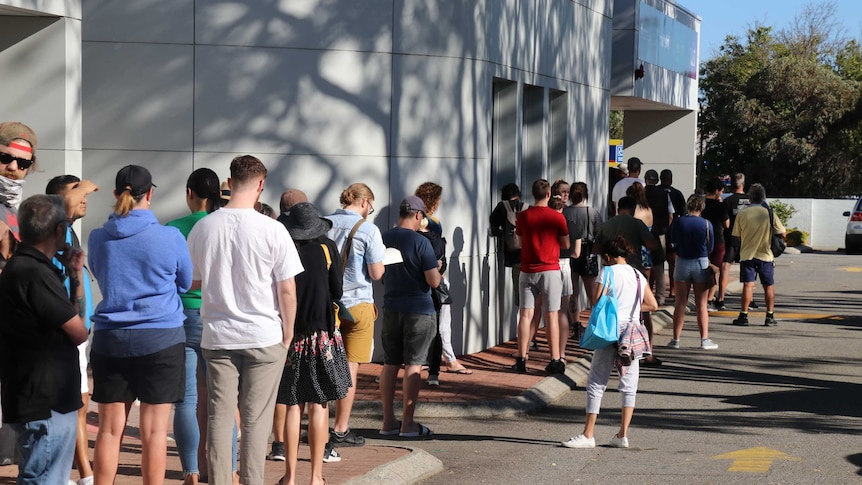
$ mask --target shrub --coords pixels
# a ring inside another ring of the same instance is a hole
[[[790,218],[792,217],[792,215],[798,212],[793,205],[788,204],[784,203],[779,200],[774,201],[769,203],[769,207],[773,210],[774,214],[782,223],[786,227]]]
[[[800,230],[796,228],[792,228],[787,232],[786,237],[786,244],[789,246],[794,246],[807,245],[809,233]]]

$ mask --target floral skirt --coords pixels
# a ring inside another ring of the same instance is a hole
[[[288,353],[288,358],[278,391],[277,400],[278,404],[294,405],[305,403],[324,403],[344,398],[352,384],[342,337],[338,329],[331,336],[327,331],[319,330],[309,334],[295,338]]]

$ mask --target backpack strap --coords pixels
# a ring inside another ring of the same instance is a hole
[[[593,240],[593,228],[591,216],[590,207],[585,206],[581,208],[586,210],[587,234],[586,240],[592,242]]]
[[[632,308],[632,312],[631,314],[630,321],[635,322],[633,321],[638,321],[641,319],[635,320],[635,310],[642,299],[641,295],[640,276],[638,271],[636,268],[632,267],[635,274],[635,279],[637,290],[635,303]]]
[[[352,241],[355,235],[359,228],[365,221],[363,218],[360,218],[355,225],[354,225],[347,238],[342,252],[342,277],[346,270],[348,255],[352,248]],[[328,255],[328,248],[327,253]]]
[[[330,252],[328,246],[324,243],[319,244],[322,248],[325,255],[325,258],[327,263],[326,267],[328,271],[329,270],[331,266],[332,262]]]

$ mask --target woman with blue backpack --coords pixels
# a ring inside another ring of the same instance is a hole
[[[621,235],[614,239],[605,241],[600,250],[604,265],[597,281],[597,287],[592,299],[594,313],[599,311],[600,297],[611,300],[603,303],[613,307],[610,315],[615,314],[618,333],[617,342],[595,350],[587,383],[586,421],[582,434],[563,442],[562,446],[570,448],[595,448],[594,431],[602,400],[612,371],[615,367],[620,375],[618,388],[622,396],[622,407],[620,428],[609,444],[613,447],[628,448],[628,430],[633,414],[639,377],[639,361],[651,353],[647,331],[641,319],[642,311],[657,311],[658,305],[645,276],[627,263],[626,259],[634,250]],[[589,337],[589,327],[583,339]]]

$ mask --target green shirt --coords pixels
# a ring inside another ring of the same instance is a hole
[[[205,211],[199,211],[178,219],[170,221],[166,225],[178,228],[187,240],[189,234],[196,223],[209,213]],[[184,309],[201,309],[201,289],[197,290],[191,290],[185,293],[181,293],[180,296]]]

